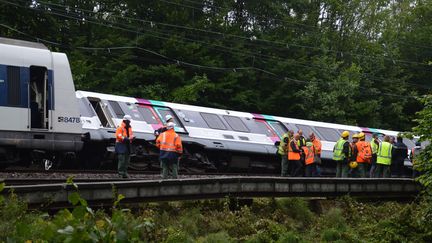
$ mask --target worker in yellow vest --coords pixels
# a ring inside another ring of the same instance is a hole
[[[378,133],[373,133],[372,138],[372,139],[370,142],[371,147],[372,151],[371,165],[369,173],[369,177],[372,178],[374,177],[375,173],[377,157],[377,154],[380,142],[381,142],[378,137]]]
[[[284,134],[283,135],[279,143],[278,149],[278,153],[281,157],[281,176],[284,176],[282,177],[288,176],[288,169],[289,163],[288,165],[287,148],[288,144],[292,137],[292,131],[289,131]]]
[[[392,152],[393,146],[390,142],[390,137],[388,136],[384,136],[384,141],[380,143],[377,154],[377,159],[375,173],[375,178],[387,178],[391,177],[391,172],[390,167],[392,159]]]
[[[348,131],[344,131],[343,133],[342,131],[341,137],[336,143],[333,150],[333,159],[336,163],[336,177],[348,177],[348,172],[349,168],[348,163],[351,156],[351,147],[349,142],[348,141],[350,133]]]

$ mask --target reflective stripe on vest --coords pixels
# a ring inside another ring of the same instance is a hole
[[[290,141],[288,148],[288,160],[300,160],[300,154],[301,153],[297,152],[292,151],[291,144],[292,142]],[[299,150],[299,148],[296,141],[294,141],[294,144],[297,150]]]
[[[314,161],[314,154],[313,147],[304,147],[305,155],[305,164],[308,165],[313,163]]]
[[[349,141],[347,141],[341,138],[337,141],[337,142],[334,147],[333,156],[333,160],[335,160],[339,161],[345,159],[345,153],[344,155],[343,150],[344,144]]]
[[[172,139],[169,137],[168,137],[169,139],[168,140],[172,140],[171,141],[167,141],[167,135],[166,137],[167,133],[165,132],[161,134],[162,138],[160,144],[160,150],[171,152],[176,152],[176,148],[175,143],[179,135],[175,134],[174,139]]]
[[[378,150],[377,157],[377,163],[380,164],[389,165],[391,164],[392,150],[392,145],[388,142],[381,142],[381,143]]]

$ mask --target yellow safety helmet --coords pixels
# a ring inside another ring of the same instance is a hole
[[[349,167],[352,169],[356,168],[358,165],[359,164],[355,161],[351,161],[349,164]]]
[[[342,138],[350,137],[348,136],[350,135],[349,131],[343,131],[341,135]]]
[[[365,134],[362,132],[361,131],[358,135],[358,136],[360,139],[365,137]]]
[[[359,138],[358,134],[356,133],[352,135],[353,140],[355,138]]]

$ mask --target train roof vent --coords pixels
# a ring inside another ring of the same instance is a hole
[[[241,140],[248,141],[250,140],[248,137],[244,136],[239,136],[240,141]]]
[[[8,38],[0,37],[0,43],[3,44],[19,46],[26,47],[41,49],[48,50],[48,49],[44,44],[40,43],[26,41],[13,39]]]
[[[227,139],[234,139],[234,136],[230,135],[223,134],[223,137]]]

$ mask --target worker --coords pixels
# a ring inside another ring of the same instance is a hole
[[[162,178],[166,179],[170,177],[175,179],[178,175],[178,163],[179,159],[183,152],[182,143],[180,136],[173,130],[175,125],[173,122],[169,122],[165,125],[167,130],[159,135],[156,141],[156,145],[160,150],[160,159],[162,167]]]
[[[384,141],[380,143],[377,154],[377,160],[375,172],[375,178],[389,178],[391,175],[390,167],[392,159],[392,152],[393,146],[390,142],[390,137],[388,136],[384,136]]]
[[[392,163],[391,167],[393,167],[393,171],[395,176],[398,177],[402,177],[404,173],[403,174],[404,168],[404,162],[407,157],[408,159],[408,147],[403,143],[403,139],[400,133],[397,137],[397,142],[393,144],[393,150],[394,148],[392,159]]]
[[[316,165],[314,160],[315,158],[314,147],[312,142],[308,141],[307,140],[306,145],[303,149],[304,150],[305,158],[305,173],[306,177],[311,177],[316,175]]]
[[[421,175],[420,171],[418,169],[418,157],[420,154],[422,150],[421,144],[420,142],[416,142],[414,147],[411,150],[410,159],[412,163],[413,166],[412,169],[413,170],[412,177],[415,178]]]
[[[125,115],[121,124],[116,130],[115,137],[116,135],[115,152],[117,153],[118,161],[118,171],[119,177],[124,178],[128,178],[129,176],[127,172],[127,169],[130,162],[131,144],[134,138],[132,129],[131,124],[131,115]]]
[[[349,162],[351,162],[356,161],[356,157],[354,155],[354,151],[356,148],[356,144],[358,141],[358,137],[359,139],[358,133],[356,133],[352,135],[352,141],[350,144],[351,152],[351,156],[348,161]],[[358,173],[357,170],[358,170],[357,166],[353,167],[349,166],[349,173],[348,173],[350,177],[358,177]]]
[[[372,150],[371,145],[370,143],[365,141],[365,135],[362,131],[358,134],[359,140],[354,148],[353,152],[353,156],[358,164],[357,168],[358,176],[362,178],[366,178],[367,174],[368,168],[369,163],[371,163],[372,155]]]
[[[303,148],[301,147],[306,146],[306,140],[304,136],[303,137],[303,132],[301,128],[300,130],[299,128],[298,133],[300,137],[298,141],[298,144],[299,148]]]
[[[341,137],[336,143],[333,150],[333,159],[336,163],[336,177],[344,177],[344,178],[348,176],[348,161],[351,155],[351,149],[350,145],[348,141],[350,133],[347,131],[345,131],[341,133]]]
[[[313,143],[314,152],[315,160],[314,158],[316,170],[316,172],[314,176],[321,176],[321,169],[320,167],[322,162],[321,157],[322,144],[320,140],[316,137],[314,133],[312,132],[309,137],[310,137],[311,142]]]
[[[154,134],[156,138],[162,133],[166,131],[167,129],[167,127],[165,126],[163,126],[158,129],[154,131]],[[169,123],[170,122],[174,122],[174,120],[172,116],[172,115],[169,114],[165,116],[165,124]]]
[[[299,138],[300,140],[300,136],[297,132],[289,143],[288,150],[288,157],[289,163],[291,167],[291,171],[290,175],[295,177],[300,176],[304,173],[301,172],[302,168],[301,159],[302,150],[299,148],[298,143]]]
[[[278,153],[281,157],[281,176],[285,177],[288,176],[288,166],[287,147],[288,143],[289,145],[290,137],[290,131],[289,131],[285,133],[284,133],[279,143],[278,148]]]
[[[372,139],[370,142],[372,150],[371,168],[370,169],[369,174],[370,178],[373,178],[375,174],[376,164],[377,158],[377,154],[380,142],[381,142],[378,137],[378,133],[373,133],[372,138]]]

